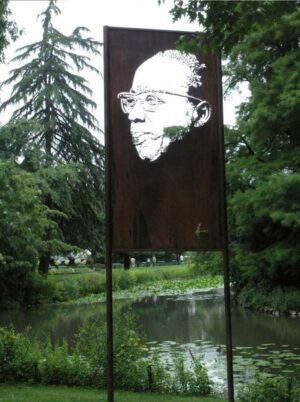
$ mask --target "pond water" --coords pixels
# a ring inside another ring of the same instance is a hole
[[[188,365],[192,365],[193,357],[200,357],[206,367],[213,382],[215,391],[222,393],[226,387],[226,362],[224,312],[223,294],[221,288],[182,296],[165,296],[145,297],[133,301],[132,308],[137,315],[139,323],[147,338],[151,350],[158,349],[161,357],[166,363],[171,365],[172,359],[179,351],[184,354]],[[276,317],[253,312],[233,306],[232,315],[234,355],[234,380],[237,385],[249,380],[259,371],[269,375],[280,373],[288,376],[300,378],[300,318]],[[5,312],[0,314],[0,325],[5,326],[12,324],[18,331],[23,331],[27,325],[31,327],[31,333],[40,338],[50,336],[53,342],[59,342],[66,337],[71,346],[74,341],[74,335],[81,325],[94,318],[101,316],[105,321],[105,304],[98,304],[39,309],[20,312]],[[128,304],[128,300],[117,300],[115,304],[115,317]]]

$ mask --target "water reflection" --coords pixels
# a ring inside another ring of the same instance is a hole
[[[6,327],[11,325],[15,328],[17,332],[21,332],[28,328],[30,329],[29,334],[38,339],[50,338],[53,344],[60,344],[65,338],[71,347],[74,342],[74,336],[79,330],[85,324],[96,317],[103,317],[103,322],[105,319],[105,315],[106,311],[105,306],[102,302],[101,304],[92,304],[88,306],[65,306],[46,308],[32,309],[20,311],[8,311],[0,313],[0,325]]]
[[[241,346],[257,346],[263,343],[289,344],[292,347],[299,347],[300,322],[299,318],[285,317],[286,316],[276,317],[260,313],[254,312],[237,307],[234,307],[232,312],[233,328],[233,344]]]
[[[181,343],[192,342],[198,339],[209,340],[216,344],[225,342],[224,319],[224,306],[218,294],[219,293],[204,293],[193,296],[167,297],[157,297],[155,302],[152,298],[146,298],[136,301],[133,306],[135,312],[137,313],[139,322],[147,335],[148,340],[161,342],[166,341],[177,341]]]
[[[224,315],[224,307],[222,295],[219,290],[184,296],[162,296],[146,297],[132,302],[133,309],[149,341],[177,341],[181,343],[193,342],[197,340],[209,341],[217,345],[225,344]],[[11,324],[19,331],[23,331],[28,326],[32,327],[32,332],[38,337],[50,336],[56,343],[64,337],[71,341],[74,335],[83,324],[99,316],[105,318],[105,303],[86,305],[56,307],[18,311],[0,312],[0,326],[7,326]],[[233,306],[232,311],[233,333],[233,342],[235,346],[258,346],[264,343],[274,343],[280,345],[286,344],[292,347],[299,347],[299,333],[300,323],[298,318],[284,317],[275,317],[254,312]],[[123,301],[115,301],[115,314],[127,306],[128,302]]]

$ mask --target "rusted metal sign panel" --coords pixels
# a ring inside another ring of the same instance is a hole
[[[106,90],[106,139],[108,207],[112,251],[145,250],[224,250],[225,221],[224,214],[224,187],[221,80],[219,59],[209,53],[205,56],[177,51],[175,44],[182,32],[111,28],[107,27],[105,68]]]

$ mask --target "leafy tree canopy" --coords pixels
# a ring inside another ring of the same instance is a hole
[[[0,201],[0,252],[3,257],[10,257],[17,261],[26,261],[33,267],[37,265],[39,254],[47,249],[55,252],[68,246],[57,239],[57,233],[58,227],[54,219],[58,216],[63,217],[61,212],[50,209],[42,203],[41,194],[37,180],[33,175],[17,167],[14,162],[0,160],[0,184],[1,188]]]
[[[300,257],[299,182],[300,143],[298,132],[300,124],[300,81],[299,48],[300,10],[298,1],[264,1],[256,2],[234,1],[211,1],[191,0],[185,1],[175,0],[171,12],[175,21],[186,15],[192,21],[199,21],[199,32],[187,43],[183,38],[178,45],[181,49],[207,51],[207,40],[214,52],[221,52],[227,61],[224,71],[229,89],[244,81],[248,81],[251,94],[248,101],[240,105],[236,128],[225,130],[228,187],[229,193],[229,224],[235,283],[238,289],[249,284],[263,283],[268,286],[287,285],[300,285],[299,266]]]
[[[16,119],[0,129],[0,158],[15,162],[19,168],[27,172],[31,172],[38,187],[41,201],[50,208],[62,212],[53,218],[58,225],[57,235],[66,242],[74,246],[90,250],[94,253],[102,253],[103,241],[103,196],[103,186],[102,173],[97,166],[89,166],[79,162],[64,163],[55,157],[46,153],[38,144],[28,141],[28,137],[32,135],[38,128],[39,124],[33,121],[25,119]],[[56,250],[55,254],[62,252],[66,247]]]

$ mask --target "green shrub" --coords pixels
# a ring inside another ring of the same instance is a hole
[[[0,382],[14,381],[19,382],[28,382],[30,383],[39,382],[40,378],[38,368],[38,362],[41,357],[40,349],[37,343],[30,341],[27,335],[16,334],[12,328],[4,329],[6,328],[0,328]]]
[[[175,375],[173,379],[173,391],[179,394],[192,395],[206,395],[210,393],[211,389],[211,382],[208,377],[207,371],[206,370],[198,359],[195,359],[194,364],[194,370],[185,368],[184,357],[180,354],[175,360]]]
[[[201,252],[193,252],[189,253],[188,257],[188,261],[194,275],[196,276],[205,274],[214,275],[223,275],[223,271],[222,252],[215,252],[209,251]]]
[[[198,358],[194,363],[194,373],[195,373],[194,377],[192,381],[191,388],[192,393],[194,393],[198,395],[206,395],[210,393],[211,391],[212,382],[209,379],[207,371]]]
[[[85,356],[81,355],[76,351],[70,355],[68,352],[68,348],[65,342],[60,346],[52,346],[49,340],[45,346],[43,358],[39,362],[39,374],[41,382],[46,385],[49,384],[75,386],[98,386],[102,388],[104,387],[103,376],[103,370],[96,370]]]
[[[79,277],[79,278],[77,283],[79,296],[82,297],[92,294],[97,294],[105,291],[105,281],[101,280],[102,278],[98,275],[91,274],[85,276]]]
[[[154,352],[149,360],[148,367],[147,366],[148,374],[148,378],[149,390],[155,392],[163,392],[165,393],[172,392],[172,378],[169,372],[167,372],[164,365],[160,362],[158,351],[154,351]]]
[[[290,311],[288,310],[293,310],[300,311],[300,290],[292,289],[287,289],[275,288],[270,294],[270,306],[276,310],[283,312]]]
[[[35,275],[33,265],[27,261],[15,261],[10,257],[4,257],[0,252],[0,308],[18,307],[19,305],[34,304],[34,302],[40,293],[37,288],[35,281]]]
[[[44,384],[56,384],[60,385],[64,384],[69,385],[70,362],[68,357],[67,344],[64,342],[62,346],[51,347],[52,346],[49,340],[46,345],[44,355],[39,364],[39,369],[41,377],[41,382]]]
[[[115,367],[115,380],[116,388],[138,391],[139,390],[148,390],[147,362],[146,359],[146,343],[144,338],[140,335],[139,330],[133,315],[130,310],[123,314],[120,320],[116,321],[114,329],[114,345]]]
[[[63,280],[59,282],[58,282],[54,285],[54,289],[52,298],[54,302],[60,302],[77,299],[79,296],[79,290],[77,285],[76,287],[76,283],[67,280]]]
[[[264,402],[268,401],[277,402],[298,402],[299,400],[300,391],[299,384],[293,384],[291,381],[284,378],[271,378],[267,377],[260,375],[262,376],[257,377],[255,382],[242,388],[239,393],[238,402]]]
[[[261,310],[266,306],[271,307],[274,311],[286,312],[291,310],[300,311],[300,290],[292,288],[276,288],[272,290],[268,289],[264,287],[255,287],[247,286],[243,288],[238,296],[238,302],[243,306],[247,308],[251,308]]]
[[[61,345],[53,346],[49,340],[45,343],[31,341],[27,334],[21,335],[15,333],[13,329],[0,329],[0,382],[19,382],[51,384],[55,385],[90,386],[101,388],[105,388],[107,383],[107,360],[105,327],[104,322],[94,321],[80,331],[73,352],[69,351],[66,341]],[[210,384],[206,371],[197,360],[194,369],[186,370],[181,356],[175,361],[175,374],[171,373],[159,360],[156,352],[149,358],[144,337],[140,333],[136,320],[130,310],[123,313],[114,326],[114,383],[116,389],[139,391],[153,391],[163,393],[174,393],[190,395],[202,395],[210,392]]]
[[[135,321],[130,311],[122,314],[119,320],[114,323],[114,350],[115,364],[114,368],[115,380],[115,386],[117,389],[138,390],[143,390],[148,389],[147,366],[145,348],[145,343],[140,335]],[[103,322],[95,321],[80,331],[78,336],[76,349],[78,354],[86,357],[90,363],[91,368],[96,374],[95,381],[95,385],[105,386],[107,373],[106,370],[106,336]],[[103,381],[99,385],[99,371],[102,367],[101,377]]]
[[[106,387],[107,381],[107,377],[106,362],[107,358],[106,351],[106,338],[105,323],[97,321],[91,322],[81,330],[77,336],[76,346],[73,354],[79,359],[84,359],[88,364],[88,371],[87,369],[85,378],[81,378],[81,381],[85,381],[87,385],[98,386],[96,387],[102,388]]]
[[[268,305],[267,291],[258,288],[250,287],[244,287],[241,291],[238,297],[238,301],[243,307],[250,308],[260,309]]]
[[[52,287],[52,295],[49,296],[49,302],[60,302],[64,301],[73,300],[93,294],[105,293],[105,273],[97,273],[91,271],[87,273],[83,273],[76,275],[64,274],[66,275],[51,275],[48,279]]]
[[[135,281],[136,276],[130,271],[120,270],[115,270],[113,273],[113,275],[114,279],[118,279],[116,281],[116,288],[115,286],[114,290],[123,290],[128,289],[134,286],[136,282]]]
[[[23,290],[24,298],[22,304],[26,306],[44,304],[42,303],[48,302],[52,299],[53,295],[54,289],[52,285],[45,276],[38,273],[32,272],[34,273],[30,273],[27,283]]]

